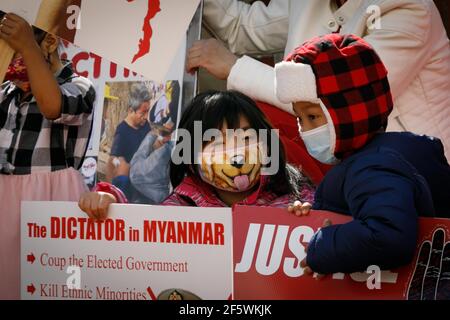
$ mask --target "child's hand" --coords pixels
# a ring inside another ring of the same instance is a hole
[[[294,203],[288,206],[288,210],[289,212],[294,214],[297,216],[305,216],[309,215],[312,206],[310,203],[306,202],[302,203],[301,201],[295,201]]]
[[[87,213],[90,218],[97,220],[103,220],[107,218],[108,209],[110,204],[117,203],[117,200],[112,194],[104,192],[87,192],[82,195],[79,201],[79,208],[86,213]]]
[[[300,262],[300,266],[304,269],[304,274],[309,276],[313,276],[315,273],[310,266],[308,266],[306,257]],[[331,220],[327,219],[325,219],[323,223],[322,229],[323,228],[333,225],[332,224]],[[325,277],[325,275],[316,273],[316,279],[319,280]]]
[[[31,44],[35,44],[37,46],[32,28],[26,20],[17,15],[12,13],[8,13],[3,18],[0,23],[0,38],[6,41],[11,48],[16,52],[23,54],[28,48],[29,50]]]

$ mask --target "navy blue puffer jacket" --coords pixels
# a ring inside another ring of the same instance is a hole
[[[418,216],[436,216],[450,218],[450,167],[444,155],[442,144],[439,139],[404,132],[378,134],[364,147],[333,168],[326,176],[316,192],[314,209],[332,211],[353,216],[353,221],[342,225],[336,225],[324,228],[317,232],[311,241],[308,249],[307,262],[314,271],[325,274],[343,272],[365,271],[368,266],[377,265],[383,269],[390,269],[409,263],[413,258],[416,246]]]

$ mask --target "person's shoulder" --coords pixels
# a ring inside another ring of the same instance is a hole
[[[148,122],[144,122],[146,123],[140,127],[139,130],[141,133],[145,133],[145,134],[149,132],[151,129],[150,124]]]
[[[117,127],[116,131],[119,130],[123,130],[123,129],[128,127],[128,123],[127,125],[126,121],[122,121],[122,123],[121,121]]]
[[[386,187],[385,182],[393,183],[393,181],[409,181],[410,185],[417,185],[417,170],[399,153],[393,149],[384,147],[376,147],[359,151],[344,160],[327,173],[323,182],[328,190],[332,190],[335,194],[337,189],[342,192],[341,195],[345,195],[352,190],[357,190],[365,194],[369,194],[373,193],[377,190],[382,190]]]
[[[403,152],[397,149],[403,148],[409,145],[414,146],[412,140],[416,140],[414,137],[406,135],[393,135],[383,134],[377,141],[358,151],[340,164],[346,168],[347,175],[353,176],[360,174],[364,174],[364,171],[371,170],[375,170],[380,173],[384,172],[388,172],[391,174],[395,172],[409,175],[417,171],[416,170],[405,157]]]
[[[66,62],[61,70],[57,76],[60,85],[64,86],[65,84],[69,84],[76,85],[81,88],[85,91],[87,91],[92,88],[93,88],[93,84],[91,80],[90,80],[86,77],[82,76],[74,71],[72,64],[68,62]]]
[[[129,132],[131,128],[126,122],[127,121],[123,121],[116,127],[116,131],[115,134],[118,135],[125,134],[129,133]]]
[[[71,82],[74,83],[86,86],[87,87],[91,87],[93,86],[93,82],[88,78],[80,75],[74,72],[72,78],[71,77]]]
[[[375,170],[379,172],[391,173],[395,173],[409,176],[416,173],[419,169],[412,164],[423,165],[421,160],[426,154],[427,160],[430,164],[435,163],[446,163],[442,142],[437,138],[425,135],[419,135],[408,132],[391,132],[381,134],[376,137],[365,147],[343,161],[339,166],[344,169],[349,176],[361,174],[365,170]]]
[[[403,139],[437,139],[434,137],[423,134],[419,134],[412,132],[407,131],[403,131],[401,132],[385,132],[380,134],[379,136],[382,137],[392,138]]]
[[[443,153],[443,145],[440,139],[436,137],[425,135],[421,135],[410,132],[389,132],[378,135],[368,146],[369,147],[376,146],[390,148],[401,152],[402,153],[407,153],[409,157],[416,155],[417,156],[422,156],[426,151],[427,153],[432,152]]]

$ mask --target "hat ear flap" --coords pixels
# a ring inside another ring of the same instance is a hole
[[[294,61],[283,61],[275,65],[275,89],[279,100],[284,103],[291,103],[301,101],[315,103],[319,103],[317,92],[316,78],[311,66],[307,64],[292,62]]]

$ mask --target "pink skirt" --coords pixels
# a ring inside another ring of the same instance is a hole
[[[0,299],[20,299],[20,213],[21,201],[78,201],[82,193],[89,191],[86,186],[80,173],[72,168],[50,173],[46,172],[27,175],[0,175]]]

